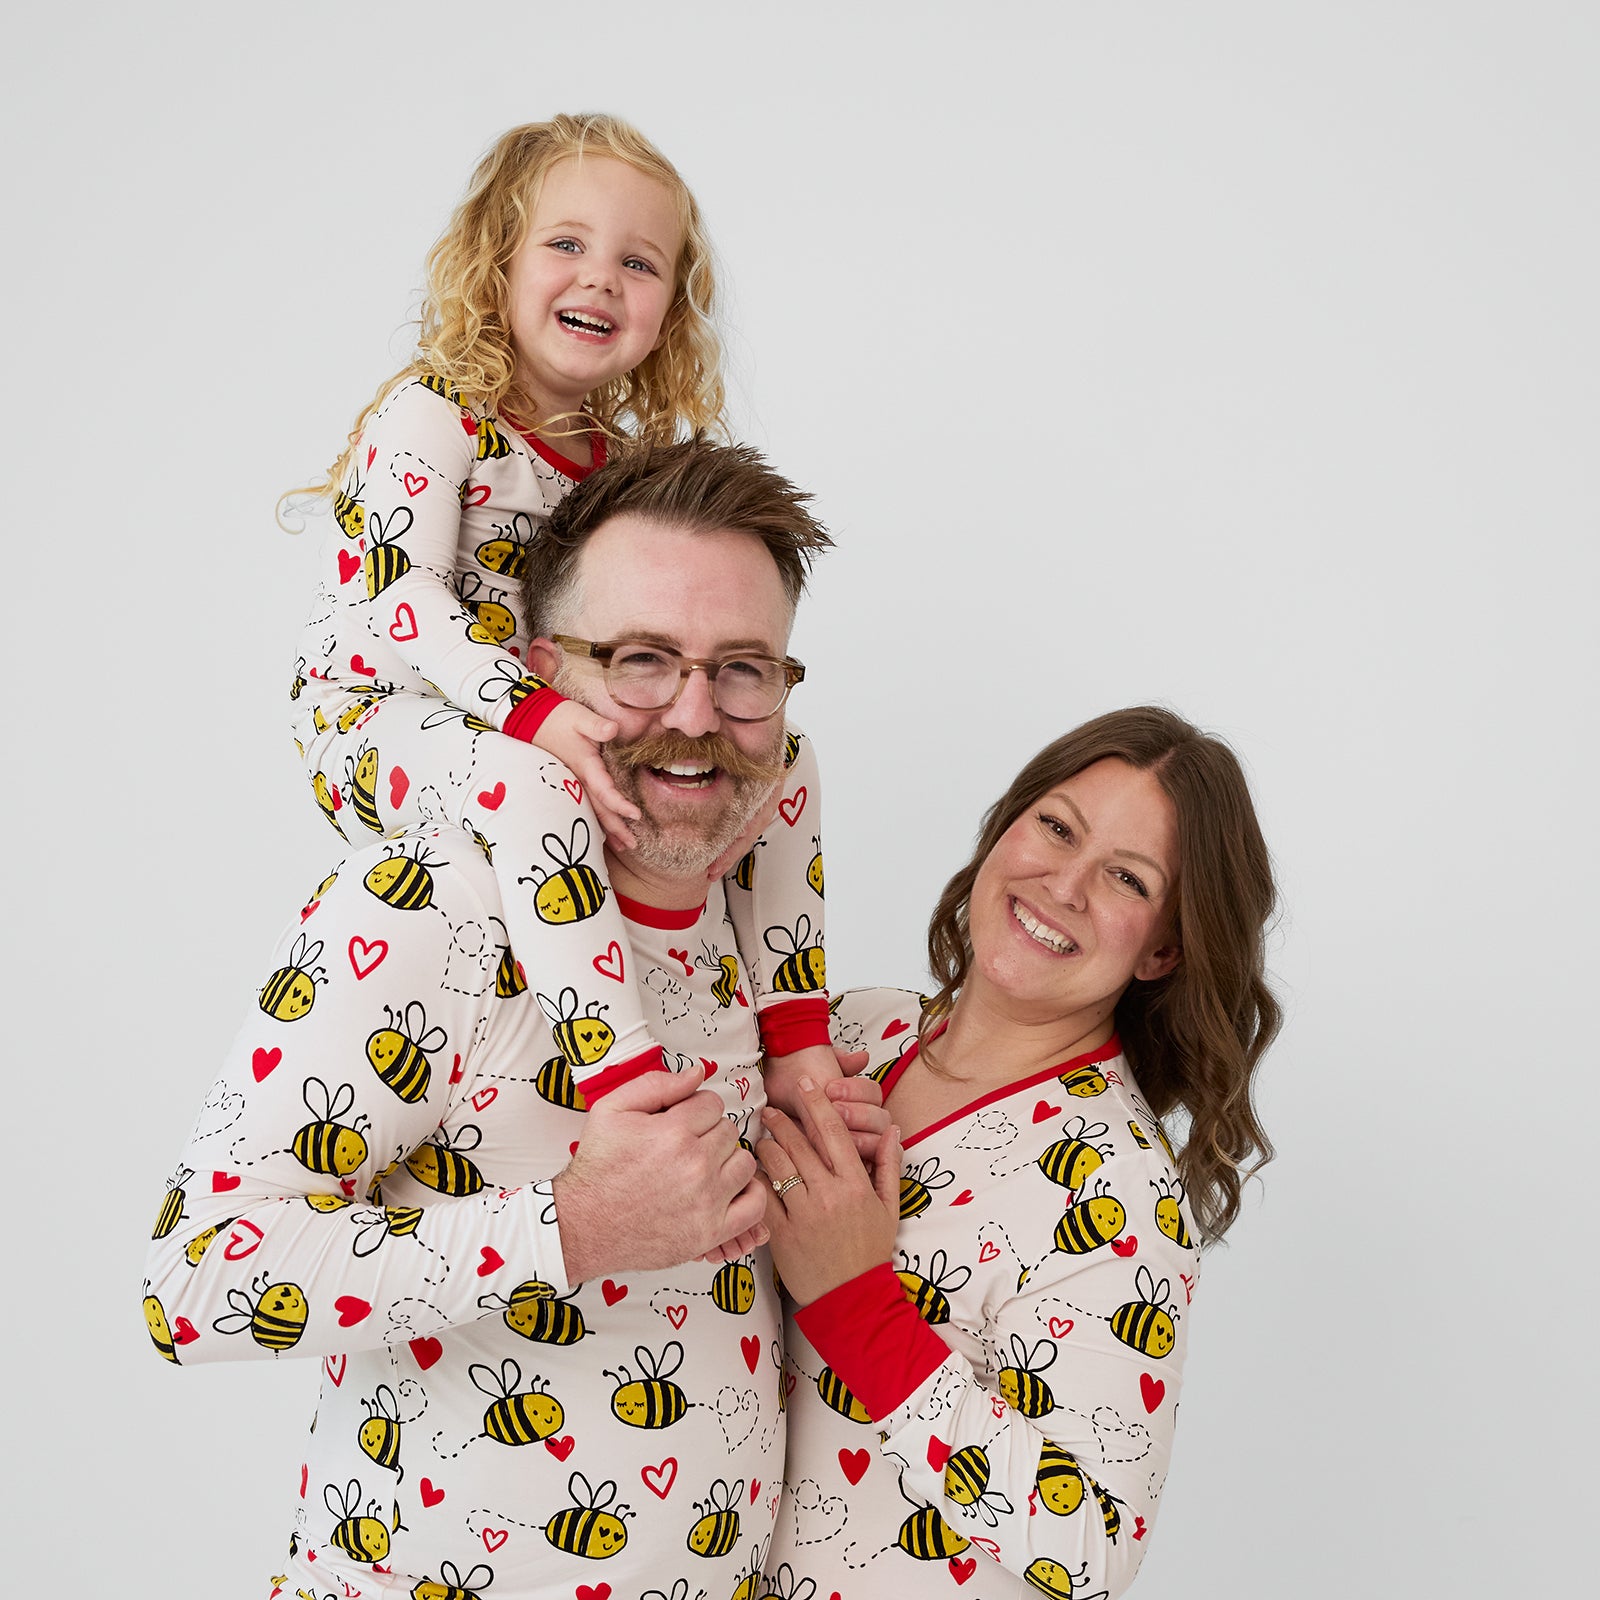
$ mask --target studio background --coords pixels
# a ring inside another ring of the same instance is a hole
[[[1201,1280],[1173,1471],[1138,1591],[1142,1597],[1573,1594],[1594,1473],[1593,1002],[1600,228],[1600,24],[1592,7],[1549,0],[1221,4],[879,5],[76,7],[12,19],[5,68],[8,334],[5,643],[13,719],[6,791],[8,1153],[7,1576],[24,1593],[263,1595],[286,1538],[318,1363],[263,1360],[177,1372],[154,1357],[138,1309],[141,1261],[164,1181],[282,925],[337,856],[288,741],[286,691],[320,526],[297,539],[274,528],[273,499],[333,458],[357,410],[406,355],[424,254],[495,133],[558,110],[615,109],[657,140],[697,191],[719,250],[737,429],[814,494],[839,546],[820,567],[794,643],[812,671],[793,708],[825,760],[831,980],[922,984],[925,916],[988,805],[1037,746],[1102,709],[1159,699],[1234,742],[1250,769],[1286,902],[1272,957],[1289,1018],[1260,1093],[1279,1157]]]

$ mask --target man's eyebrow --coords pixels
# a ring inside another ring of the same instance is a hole
[[[687,654],[678,638],[652,629],[635,629],[622,632],[614,636],[613,643],[628,643],[652,645],[671,650],[681,655]],[[724,640],[717,646],[716,658],[733,654],[758,654],[780,659],[774,655],[774,647],[766,640],[753,637],[745,639]]]

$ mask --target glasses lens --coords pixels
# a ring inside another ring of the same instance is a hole
[[[749,720],[759,719],[774,713],[784,697],[785,677],[782,665],[767,658],[734,656],[726,659],[720,664],[715,683],[716,703],[723,713],[734,718]]]
[[[677,653],[653,645],[628,643],[615,646],[606,673],[609,693],[619,704],[641,710],[659,709],[671,703],[679,692],[682,659]],[[787,680],[783,664],[762,656],[730,656],[719,662],[712,687],[714,701],[721,713],[735,720],[761,720],[775,713],[785,698]]]
[[[669,703],[676,693],[679,681],[679,659],[675,654],[647,645],[624,644],[616,647],[606,674],[609,692],[618,703],[636,709],[656,709]]]

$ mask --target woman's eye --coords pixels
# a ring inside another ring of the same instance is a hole
[[[1116,876],[1121,883],[1142,897],[1148,898],[1148,890],[1141,880],[1131,873],[1125,870],[1118,870]]]
[[[1072,837],[1070,827],[1059,819],[1047,813],[1040,812],[1038,819],[1043,826],[1059,838],[1066,840]]]

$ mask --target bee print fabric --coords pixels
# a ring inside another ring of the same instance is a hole
[[[774,1592],[815,1582],[817,1594],[857,1600],[913,1594],[981,1599],[1120,1595],[1132,1580],[1149,1539],[1170,1453],[1199,1254],[1165,1137],[1114,1042],[994,1093],[906,1139],[896,1260],[786,1319],[788,1442],[785,1493],[766,1573]],[[914,1050],[920,999],[900,990],[851,991],[836,1005],[835,1042],[867,1051],[888,1092]]]
[[[240,1032],[157,1207],[143,1307],[153,1346],[168,1363],[307,1357],[321,1365],[321,1394],[305,1453],[278,1590],[324,1596],[482,1594],[496,1600],[595,1593],[732,1594],[760,1568],[778,1502],[783,1452],[776,1289],[768,1256],[568,1283],[549,1183],[584,1133],[571,1064],[605,1025],[606,1009],[511,963],[493,870],[467,835],[450,830],[374,844],[347,859],[316,888],[263,969]],[[676,1070],[700,1060],[742,1138],[756,1135],[763,1099],[755,1018],[727,978],[735,947],[719,884],[699,911],[666,914],[629,904],[631,941],[610,988],[633,987]]]
[[[403,382],[384,400],[360,439],[351,478],[339,491],[319,586],[291,686],[295,733],[317,804],[334,829],[352,846],[420,825],[445,823],[469,829],[494,864],[515,959],[540,969],[553,995],[571,988],[587,1008],[621,960],[628,935],[605,878],[601,832],[577,777],[528,741],[561,697],[525,666],[528,643],[520,592],[529,542],[584,470],[494,416],[480,418],[438,379]],[[821,959],[821,879],[817,781],[803,740],[791,735],[790,764],[801,763],[785,794],[752,917],[792,938],[798,932]],[[661,1061],[643,1013],[630,994],[611,993],[604,1048],[571,1064],[579,1088],[589,1099]],[[791,1003],[798,991],[756,989],[756,1005]],[[807,1011],[812,1043],[825,1040],[825,1020],[815,1007]],[[804,815],[807,837],[791,838]]]

